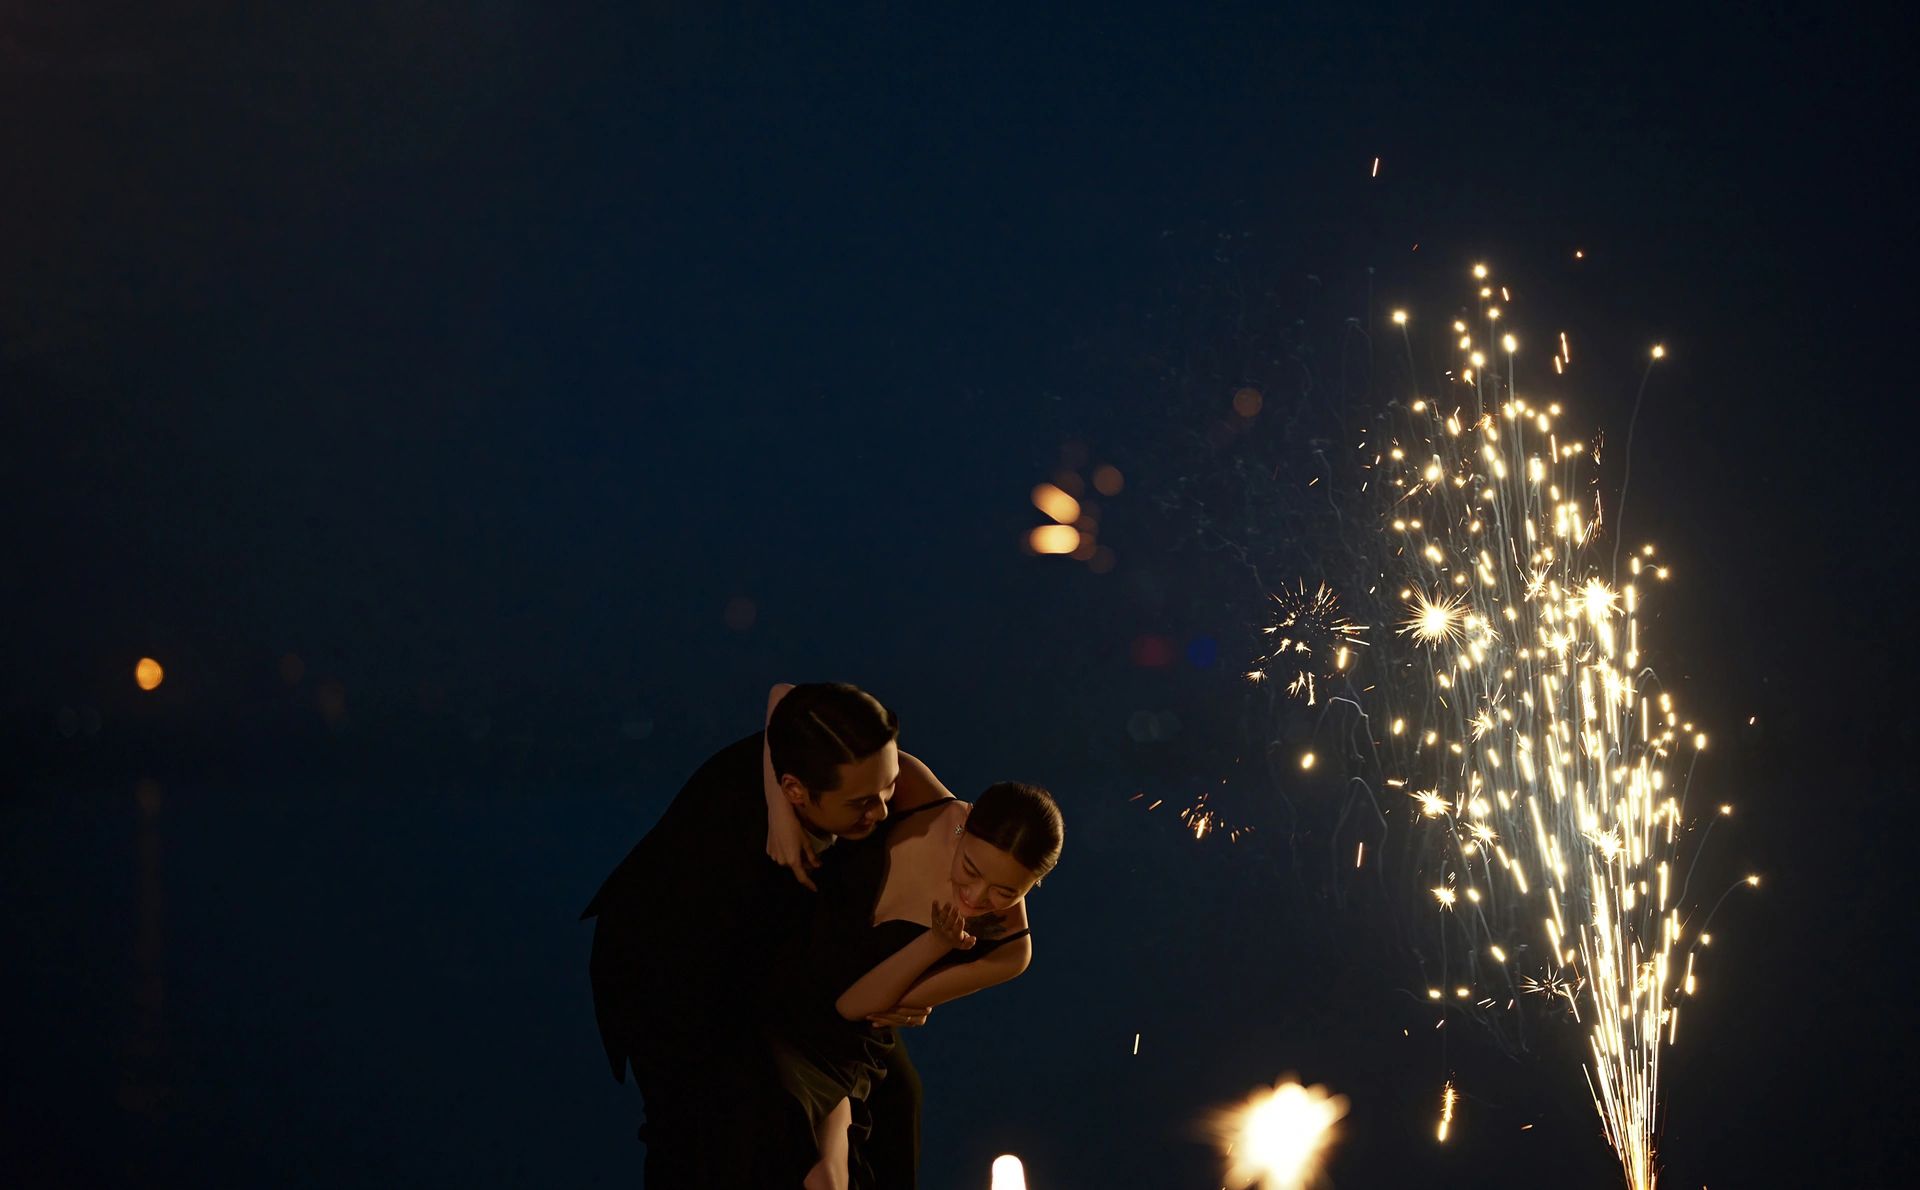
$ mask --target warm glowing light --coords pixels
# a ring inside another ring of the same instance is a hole
[[[1618,594],[1610,590],[1597,577],[1590,580],[1583,589],[1582,596],[1584,612],[1590,622],[1597,625],[1603,622],[1618,611]]]
[[[1081,506],[1076,499],[1052,483],[1041,483],[1032,490],[1031,499],[1037,509],[1061,525],[1071,525],[1081,517]]]
[[[1394,310],[1391,316],[1393,322],[1398,325],[1405,326],[1408,320],[1408,316],[1405,310]]]
[[[1040,526],[1033,529],[1029,536],[1029,545],[1035,553],[1046,555],[1071,555],[1080,547],[1081,536],[1077,530],[1069,525],[1057,524]]]
[[[1665,358],[1666,350],[1663,345],[1655,345],[1652,349],[1651,354],[1652,358],[1656,360]]]
[[[1227,1161],[1226,1184],[1239,1188],[1258,1186],[1263,1190],[1303,1190],[1317,1179],[1325,1152],[1337,1137],[1336,1126],[1349,1110],[1346,1098],[1318,1085],[1307,1087],[1289,1079],[1270,1089],[1259,1088],[1240,1109],[1218,1114],[1213,1127]]]
[[[1010,1154],[997,1157],[992,1163],[990,1189],[995,1190],[1027,1190],[1023,1164],[1019,1158]]]
[[[163,667],[151,657],[142,657],[137,663],[135,669],[135,680],[142,691],[152,691],[160,685],[165,677]]]
[[[1093,485],[1100,494],[1110,497],[1118,495],[1124,489],[1124,478],[1122,472],[1116,467],[1109,464],[1103,464],[1094,471],[1092,479]]]
[[[1473,269],[1473,276],[1477,279],[1485,279],[1488,274],[1488,270],[1484,264],[1476,264]]]
[[[1443,1088],[1441,1116],[1437,1128],[1437,1139],[1444,1143],[1448,1138],[1458,1094],[1450,1079]]]
[[[1459,642],[1464,636],[1465,607],[1464,598],[1457,596],[1433,600],[1422,590],[1414,595],[1411,617],[1403,622],[1402,631],[1411,633],[1417,640],[1430,645]]]
[[[1249,387],[1243,387],[1234,394],[1232,406],[1236,414],[1244,419],[1251,419],[1259,413],[1263,405],[1263,395],[1256,389]]]

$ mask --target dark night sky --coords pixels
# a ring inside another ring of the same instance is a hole
[[[0,601],[0,749],[9,757],[0,819],[5,1048],[28,1057],[6,1080],[0,1181],[184,1184],[632,1184],[632,1101],[596,1065],[576,908],[703,755],[749,729],[770,681],[855,679],[901,709],[909,745],[964,791],[1012,774],[1060,789],[1074,829],[1043,919],[1059,959],[914,1039],[929,1086],[928,1186],[982,1186],[993,1150],[1027,1153],[1035,1186],[1217,1184],[1180,1118],[1291,1068],[1355,1095],[1340,1185],[1607,1185],[1607,1167],[1572,1062],[1405,1049],[1404,971],[1304,894],[1280,854],[1227,859],[1124,808],[1131,792],[1224,773],[1195,732],[1174,760],[1139,753],[1124,725],[1143,706],[1201,723],[1233,698],[1230,674],[1128,665],[1136,634],[1245,636],[1245,592],[1161,548],[1152,508],[1182,421],[1136,364],[1224,233],[1254,287],[1332,327],[1390,301],[1446,306],[1478,258],[1513,280],[1522,326],[1570,328],[1594,378],[1582,414],[1622,438],[1645,345],[1669,343],[1636,431],[1632,517],[1679,558],[1663,666],[1730,746],[1715,786],[1744,807],[1723,862],[1767,870],[1770,890],[1729,925],[1717,1001],[1673,1062],[1673,1185],[1878,1184],[1905,1143],[1904,847],[1912,837],[1911,718],[1894,694],[1914,667],[1900,443],[1913,255],[1905,27],[1771,8],[1716,20],[1208,6],[1204,11],[938,19],[902,7],[800,17],[792,7],[198,3],[128,13],[85,4],[0,10]],[[1027,496],[1073,438],[1136,480],[1107,512],[1121,563],[1108,577],[1021,554]],[[1446,1061],[1487,1094],[1450,1151],[1426,1131]],[[128,680],[143,653],[169,666],[152,696]]]

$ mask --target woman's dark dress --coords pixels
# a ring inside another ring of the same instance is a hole
[[[840,845],[845,850],[829,877],[818,881],[820,893],[805,955],[794,956],[799,977],[793,985],[799,991],[775,1017],[773,1047],[782,1082],[803,1108],[815,1131],[843,1097],[855,1101],[856,1130],[861,1132],[861,1102],[886,1071],[888,1055],[897,1042],[894,1028],[841,1017],[834,1004],[847,988],[930,928],[907,920],[871,923],[888,867],[887,837],[907,819],[957,800],[949,797],[892,817],[870,838]],[[976,960],[1031,931],[1023,930],[997,939],[979,941],[970,950],[953,952],[929,971]]]

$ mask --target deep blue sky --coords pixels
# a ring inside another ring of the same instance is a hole
[[[9,1015],[117,1037],[135,1013],[119,942],[52,960],[72,932],[134,931],[135,780],[158,780],[193,887],[334,887],[301,912],[364,1021],[327,1053],[369,1046],[383,1003],[352,977],[373,960],[352,921],[412,920],[464,904],[459,961],[389,926],[378,962],[441,997],[504,965],[488,931],[538,941],[507,1051],[552,1073],[470,1109],[441,1109],[430,1057],[410,1068],[426,1106],[339,1123],[353,1075],[323,1069],[284,1119],[234,1104],[293,1101],[270,1061],[209,1075],[210,1054],[267,1052],[214,1026],[237,1001],[284,1029],[299,969],[234,963],[269,931],[257,898],[174,893],[173,939],[232,930],[230,947],[172,948],[174,1111],[129,1123],[107,1095],[119,1042],[100,1041],[103,1085],[43,1048],[26,1100],[70,1123],[31,1151],[54,1161],[94,1128],[177,1172],[218,1151],[335,1151],[328,1128],[385,1134],[367,1168],[421,1168],[417,1151],[485,1135],[532,1185],[589,1181],[631,1160],[626,1091],[596,1083],[579,995],[585,938],[564,921],[702,755],[748,729],[769,681],[846,676],[894,701],[918,750],[963,788],[1011,774],[1060,787],[1089,847],[1050,907],[1077,958],[926,1035],[930,1156],[997,1138],[1108,1185],[1125,1169],[1205,1185],[1167,1118],[1291,1066],[1377,1096],[1345,1184],[1411,1171],[1460,1185],[1522,1184],[1502,1139],[1450,1164],[1422,1149],[1434,1056],[1391,1078],[1391,960],[1331,943],[1281,858],[1219,864],[1119,809],[1135,790],[1211,781],[1234,763],[1196,727],[1176,754],[1138,749],[1124,724],[1140,708],[1210,723],[1238,697],[1219,671],[1134,669],[1127,642],[1146,632],[1246,647],[1248,590],[1173,549],[1156,500],[1179,473],[1231,464],[1179,445],[1205,418],[1166,399],[1170,373],[1199,382],[1218,346],[1192,315],[1219,252],[1259,303],[1335,342],[1345,318],[1454,302],[1465,265],[1484,257],[1519,289],[1516,315],[1540,337],[1566,326],[1593,372],[1583,414],[1621,440],[1646,343],[1671,345],[1637,428],[1633,513],[1682,561],[1664,667],[1736,747],[1721,776],[1755,821],[1726,862],[1766,864],[1780,891],[1743,924],[1742,998],[1677,1066],[1688,1082],[1671,1144],[1681,1177],[1751,1183],[1785,1167],[1830,1176],[1835,1148],[1872,1170],[1897,1129],[1880,1076],[1859,1073],[1901,1016],[1881,921],[1895,921],[1912,728],[1892,699],[1915,660],[1902,615],[1899,440],[1914,231],[1900,168],[1912,95],[1894,56],[1910,29],[1777,9],[1718,20],[1238,7],[936,18],[914,10],[425,4],[245,6],[206,2],[150,14],[79,5],[0,17],[0,542],[0,744],[11,754],[7,935],[34,972]],[[1029,491],[1075,439],[1134,479],[1106,513],[1121,564],[1107,577],[1020,554]],[[1163,1030],[1216,1003],[1150,1077],[1098,1065],[1143,1020]],[[128,675],[142,653],[168,664],[167,685],[141,697]],[[468,903],[453,893],[483,861],[514,874]],[[1576,1094],[1558,1133],[1598,1168]],[[265,863],[254,832],[299,839],[290,868]],[[1503,1077],[1516,1096],[1573,1073],[1537,1065]],[[256,794],[298,784],[326,826]],[[1256,939],[1193,921],[1230,905]],[[1141,1150],[1089,1149],[1121,1127]]]

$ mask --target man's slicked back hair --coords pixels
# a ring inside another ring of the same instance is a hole
[[[858,687],[845,683],[811,683],[794,686],[776,705],[767,727],[767,739],[776,776],[793,775],[807,787],[814,800],[837,789],[839,766],[870,757],[899,735],[895,712]]]

